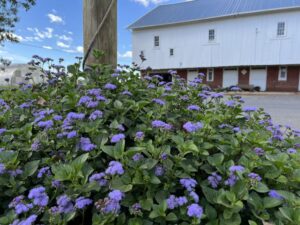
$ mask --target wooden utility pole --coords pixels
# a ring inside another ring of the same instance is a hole
[[[95,63],[109,64],[113,66],[117,66],[117,0],[83,0],[83,14],[84,44],[85,66],[94,64]],[[93,50],[102,50],[105,54],[100,60],[96,60],[93,54]]]

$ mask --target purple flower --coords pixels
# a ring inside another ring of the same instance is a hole
[[[106,174],[113,175],[117,175],[115,174],[121,175],[125,172],[124,171],[123,167],[121,163],[116,161],[112,161],[109,163],[109,167],[106,169],[105,173],[106,171]]]
[[[208,181],[211,186],[211,187],[216,188],[217,188],[219,184],[222,180],[222,177],[216,173],[215,172],[211,174],[212,175],[208,177]]]
[[[101,101],[106,102],[107,100],[107,98],[101,95],[97,96],[96,95],[96,99],[99,101]]]
[[[6,133],[6,129],[4,128],[0,128],[0,135],[2,135],[5,131]]]
[[[57,200],[58,209],[59,213],[69,213],[73,211],[74,210],[74,206],[70,198],[66,195],[61,195],[63,196],[60,196]]]
[[[122,92],[122,95],[132,96],[132,93],[127,90],[126,90]]]
[[[120,131],[125,131],[125,127],[121,124],[119,125],[118,125],[117,129]]]
[[[125,135],[121,133],[119,134],[113,135],[111,139],[111,143],[117,143],[124,139],[125,139]]]
[[[11,170],[7,171],[11,176],[16,177],[16,176],[21,174],[24,172],[20,169],[15,169],[17,170]]]
[[[293,148],[289,148],[287,151],[288,154],[293,154],[297,153],[297,150]]]
[[[240,127],[234,127],[232,130],[236,133],[237,133],[241,131]]]
[[[190,98],[186,95],[184,95],[179,98],[184,101],[188,101],[189,99]]]
[[[181,197],[177,197],[176,199],[176,203],[177,201],[178,206],[182,206],[188,202],[187,198],[183,196]]]
[[[96,148],[96,145],[92,144],[89,138],[87,138],[81,137],[80,142],[80,146],[82,150],[87,152],[91,151]]]
[[[170,130],[172,129],[172,125],[171,125],[159,120],[154,120],[156,121],[152,121],[152,127],[155,128],[161,128],[166,130]]]
[[[190,107],[189,105],[187,109],[191,111],[200,111],[200,107],[196,105],[190,105]]]
[[[159,176],[163,176],[165,172],[164,167],[160,165],[157,165],[155,168],[155,175],[159,177]]]
[[[199,219],[201,218],[203,213],[203,209],[200,205],[196,204],[191,204],[190,206],[189,204],[187,211],[187,215],[190,217],[194,217]]]
[[[233,165],[235,166],[231,166],[229,169],[230,172],[232,173],[236,172],[240,172],[244,171],[245,168],[243,166],[237,165]]]
[[[99,102],[97,101],[91,101],[87,103],[86,107],[89,108],[96,108],[99,104]]]
[[[105,213],[106,214],[112,213],[114,214],[118,214],[120,210],[121,207],[118,201],[110,200],[112,199],[107,199],[104,206],[101,210],[101,212]]]
[[[37,178],[41,178],[45,175],[43,174],[50,175],[51,175],[50,168],[51,167],[44,167],[40,169],[38,173]]]
[[[53,120],[57,121],[61,121],[63,118],[63,117],[59,115],[55,115],[53,118]]]
[[[72,131],[68,133],[67,138],[70,139],[77,137],[77,132],[76,131]]]
[[[191,198],[192,197],[195,202],[198,203],[199,202],[199,198],[198,194],[193,191],[192,190],[189,194]]]
[[[84,119],[85,115],[86,114],[80,113],[70,112],[69,114],[68,112],[67,119],[70,120],[80,120]]]
[[[162,153],[160,157],[162,160],[166,160],[168,158],[168,154],[166,153]]]
[[[37,124],[40,128],[49,129],[52,127],[53,127],[54,124],[52,120],[47,120],[49,121],[41,121],[37,123],[39,124]]]
[[[197,185],[197,181],[191,178],[182,178],[181,180],[180,178],[180,183],[183,187],[189,191],[192,191],[195,187]]]
[[[248,176],[250,179],[258,181],[258,182],[262,180],[262,179],[258,174],[254,173],[249,173]]]
[[[77,106],[87,105],[91,100],[92,102],[92,98],[88,96],[82,96],[79,101],[78,100]]]
[[[107,83],[104,87],[105,89],[110,90],[114,90],[118,87],[116,85],[109,83]]]
[[[15,206],[15,210],[16,214],[19,214],[17,215],[28,212],[29,210],[33,208],[33,205],[32,204],[28,204],[20,203]]]
[[[135,138],[137,140],[142,140],[144,137],[144,133],[142,131],[138,131],[137,133],[136,131]]]
[[[234,107],[235,105],[235,101],[233,100],[228,100],[230,101],[226,101],[225,104],[226,106],[230,107]]]
[[[38,206],[43,207],[47,206],[49,199],[49,198],[45,192],[45,188],[43,187],[38,187],[30,190],[28,197],[29,199],[33,199],[33,204]]]
[[[154,75],[153,78],[157,78],[159,80],[163,80],[163,77],[160,75]]]
[[[211,97],[214,98],[222,98],[225,96],[223,94],[219,93],[211,93]]]
[[[257,111],[257,108],[255,107],[246,107],[248,106],[242,108],[244,109],[241,109],[245,112],[250,112]]]
[[[58,180],[53,180],[52,183],[52,187],[57,188],[59,188],[61,186],[61,182]]]
[[[91,89],[89,90],[88,91],[89,96],[90,95],[97,96],[101,95],[101,89]]]
[[[174,208],[178,207],[178,204],[176,196],[172,195],[171,194],[167,200],[166,199],[168,209],[174,209]]]
[[[160,99],[154,98],[156,99],[154,99],[151,101],[160,105],[165,105],[165,101],[164,101]]]
[[[75,207],[79,209],[82,209],[89,205],[91,205],[93,201],[91,199],[82,197],[80,197],[76,199]]]
[[[254,150],[255,154],[259,156],[263,156],[265,153],[265,151],[261,148],[256,147]]]
[[[230,187],[234,186],[238,179],[238,177],[234,174],[230,174],[229,178],[225,181],[225,185],[230,186]]]
[[[136,162],[141,160],[145,158],[144,157],[141,153],[135,153],[137,154],[133,155],[132,160]]]
[[[154,89],[156,86],[154,84],[150,84],[146,87],[149,89]]]
[[[105,177],[105,173],[95,173],[97,174],[93,174],[89,179],[89,182],[95,182],[93,181],[97,182],[100,186],[106,186],[107,184],[107,180],[103,177]]]
[[[183,127],[187,132],[192,133],[197,131],[202,128],[203,128],[203,124],[200,122],[193,123],[191,122],[186,122],[183,126]]]
[[[269,197],[281,200],[285,199],[284,198],[284,197],[278,193],[278,192],[274,190],[270,190],[268,194],[269,196]]]
[[[108,197],[112,200],[119,202],[123,199],[124,195],[124,193],[123,193],[119,190],[115,190],[111,191],[108,195]]]
[[[4,174],[6,170],[6,169],[5,165],[2,163],[0,163],[0,175]]]
[[[36,222],[37,216],[38,215],[34,215],[34,214],[30,216],[26,219],[19,222],[18,219],[16,224],[15,221],[14,221],[12,225],[30,225],[34,224],[35,220]]]
[[[89,115],[89,119],[93,121],[99,118],[102,118],[103,114],[103,112],[98,110],[97,110],[93,112],[92,112],[90,116]]]
[[[131,208],[134,213],[138,213],[141,212],[141,207],[140,203],[136,203],[132,205]]]
[[[234,91],[240,91],[242,90],[238,87],[231,87],[231,89],[229,90]]]

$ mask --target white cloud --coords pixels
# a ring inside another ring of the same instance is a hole
[[[118,52],[118,57],[123,58],[132,58],[132,51],[126,51],[126,52],[122,54]]]
[[[57,41],[57,46],[63,48],[70,48],[70,45],[64,43],[60,41]]]
[[[49,17],[47,18],[49,18],[51,23],[64,23],[64,21],[60,16],[50,13],[46,15]]]
[[[82,46],[78,46],[77,45],[76,50],[78,53],[83,53],[84,52],[84,48]]]
[[[69,36],[63,35],[56,35],[57,38],[64,41],[69,41],[69,42],[73,40],[73,38]]]
[[[133,1],[143,5],[146,7],[150,5],[150,3],[155,4],[160,4],[160,3],[168,1],[169,0],[133,0]]]
[[[51,50],[54,49],[50,46],[41,46],[45,49]]]
[[[34,41],[32,40],[41,41],[43,39],[49,38],[47,39],[49,39],[53,37],[53,33],[54,29],[49,27],[46,27],[44,31],[40,31],[38,28],[34,28],[28,27],[27,30],[33,32],[34,37],[26,37],[27,41]]]

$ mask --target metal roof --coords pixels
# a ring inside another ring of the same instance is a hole
[[[279,10],[292,8],[296,8],[300,7],[300,0],[195,0],[193,1],[188,1],[180,3],[172,4],[161,5],[157,7],[148,13],[128,27],[130,29],[135,29],[172,24],[182,23],[203,20],[229,16],[233,16],[242,14],[262,12],[275,10]]]

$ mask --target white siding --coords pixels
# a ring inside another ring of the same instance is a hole
[[[249,84],[252,85],[260,87],[260,89],[261,91],[265,91],[267,86],[266,81],[267,83],[267,73],[266,69],[251,69],[250,74],[249,80]]]
[[[254,15],[246,17],[239,17],[220,20],[202,22],[170,26],[133,31],[133,62],[140,63],[139,55],[142,50],[145,52],[146,61],[142,64],[142,68],[150,67],[154,69],[186,68],[209,67],[217,67],[251,65],[300,64],[300,31],[298,23],[300,20],[300,11],[287,11],[270,14],[258,15]],[[279,38],[277,36],[277,23],[283,20],[286,24],[286,36]],[[209,29],[215,29],[216,34],[215,41],[212,42],[208,40],[208,33]],[[160,36],[160,47],[154,47],[154,36]],[[174,56],[169,56],[169,49],[174,47]]]

